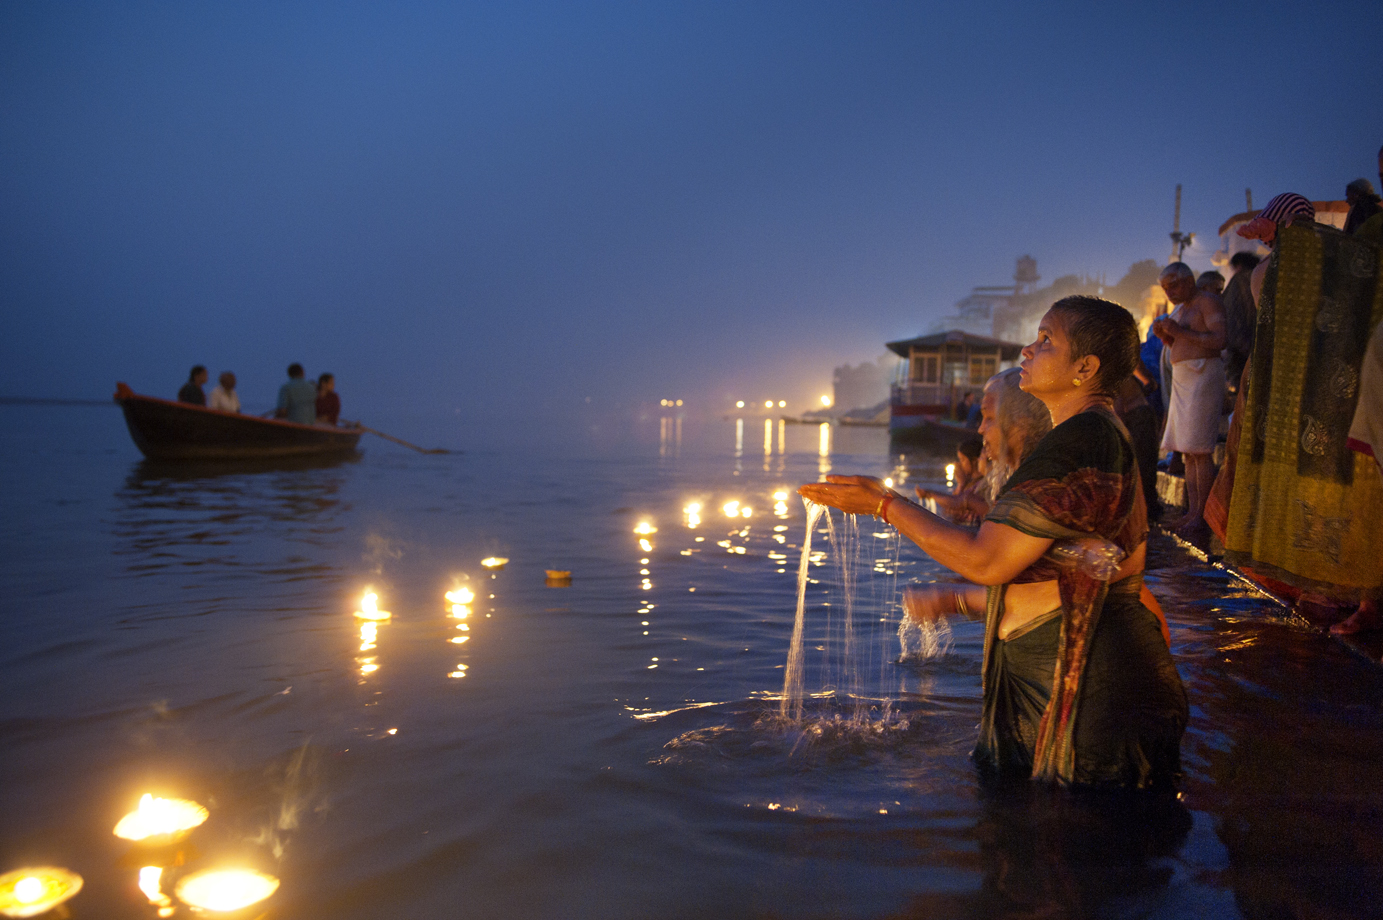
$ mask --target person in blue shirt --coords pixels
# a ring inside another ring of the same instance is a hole
[[[317,390],[313,383],[305,379],[303,366],[295,362],[288,367],[287,372],[290,379],[279,390],[274,417],[301,424],[311,425],[315,423]]]

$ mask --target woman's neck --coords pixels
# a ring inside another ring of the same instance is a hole
[[[1096,392],[1074,391],[1057,400],[1049,401],[1044,400],[1052,416],[1052,424],[1054,428],[1078,414],[1089,409],[1097,407],[1112,408],[1113,402],[1111,397]]]

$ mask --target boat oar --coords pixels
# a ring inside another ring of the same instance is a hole
[[[371,428],[360,423],[352,423],[356,428],[409,448],[424,454],[444,454],[451,453],[446,449],[438,448],[430,449],[424,448],[378,430]]]

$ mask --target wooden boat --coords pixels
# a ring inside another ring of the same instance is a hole
[[[958,443],[976,432],[954,418],[957,405],[967,391],[978,399],[990,376],[1019,359],[1022,346],[957,330],[885,344],[891,351],[905,359],[899,366],[899,380],[890,388],[889,425],[891,438],[901,443],[931,444],[953,450]]]
[[[353,452],[363,432],[361,428],[333,428],[224,412],[188,404],[136,394],[125,383],[118,383],[114,399],[121,406],[131,437],[140,451],[150,460],[202,461],[342,455]]]

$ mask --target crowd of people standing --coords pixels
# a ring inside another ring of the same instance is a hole
[[[1237,231],[1269,248],[1267,259],[1234,258],[1228,281],[1217,272],[1198,277],[1181,261],[1167,266],[1158,280],[1174,309],[1154,322],[1143,348],[1130,311],[1094,297],[1067,297],[1052,305],[1018,367],[991,378],[979,402],[981,445],[961,444],[955,488],[949,495],[919,488],[917,505],[870,476],[832,476],[798,490],[809,500],[890,524],[964,582],[909,586],[905,614],[920,622],[954,614],[984,620],[983,706],[975,760],[987,772],[1067,785],[1169,789],[1179,774],[1179,745],[1189,708],[1172,660],[1166,620],[1142,581],[1156,452],[1179,452],[1186,472],[1188,510],[1169,526],[1187,535],[1209,527],[1223,543],[1226,558],[1254,578],[1301,603],[1333,604],[1346,617],[1331,630],[1340,634],[1380,627],[1378,606],[1383,590],[1383,211],[1367,180],[1349,186],[1350,213],[1344,231],[1316,223],[1312,202],[1294,193],[1279,195]],[[1234,398],[1223,462],[1217,471],[1214,459],[1229,396]],[[1166,410],[1160,424],[1152,401]]]

